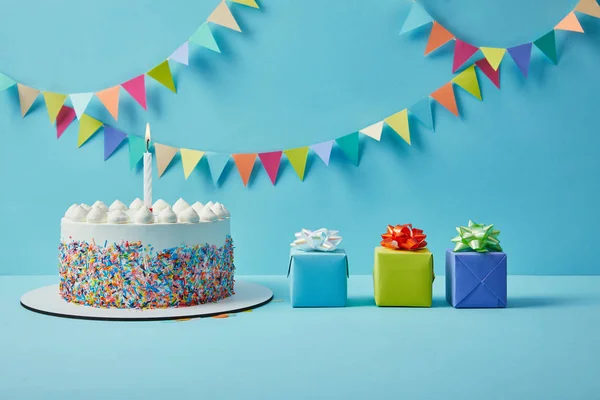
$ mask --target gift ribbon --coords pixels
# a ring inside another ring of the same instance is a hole
[[[450,240],[456,244],[453,252],[469,251],[483,252],[501,252],[502,250],[497,237],[500,233],[500,230],[494,230],[492,225],[477,224],[470,220],[467,227],[463,226],[456,227],[458,234],[459,235]]]
[[[421,249],[426,247],[427,243],[425,240],[426,236],[421,229],[413,228],[411,224],[405,224],[403,225],[395,225],[397,226],[388,225],[387,229],[387,233],[381,235],[382,239],[381,246],[392,249],[399,250],[410,250],[412,251]]]
[[[342,237],[338,235],[338,231],[323,228],[313,231],[304,228],[299,232],[295,233],[296,240],[289,246],[305,251],[316,251],[329,252],[335,250],[342,240]]]

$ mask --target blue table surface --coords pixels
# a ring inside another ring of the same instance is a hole
[[[444,277],[437,277],[434,286],[434,303],[431,309],[375,308],[371,276],[351,276],[349,283],[349,307],[336,309],[291,309],[286,278],[278,276],[237,277],[264,284],[274,291],[274,301],[264,307],[223,319],[208,318],[177,322],[103,322],[55,318],[27,311],[19,305],[19,297],[28,290],[56,282],[55,276],[0,277],[0,399],[95,399],[124,398],[165,399],[190,397],[200,399],[594,399],[600,399],[600,277],[553,277],[509,276],[509,309],[456,310],[448,306],[444,298]]]

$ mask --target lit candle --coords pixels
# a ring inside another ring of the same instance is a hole
[[[150,126],[147,122],[145,135],[146,145],[146,151],[144,154],[143,162],[144,170],[144,205],[149,208],[153,207],[152,206],[152,155],[149,151],[149,147],[151,138],[150,133]]]

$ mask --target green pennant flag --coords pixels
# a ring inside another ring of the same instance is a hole
[[[0,74],[0,91],[3,91],[11,87],[16,84],[16,81],[1,73]]]
[[[134,169],[139,162],[143,157],[146,150],[146,144],[145,139],[140,137],[131,135],[132,136],[128,136],[129,146],[129,151],[130,169]]]
[[[336,139],[336,142],[346,156],[354,165],[358,165],[359,159],[359,133],[355,132]]]
[[[284,150],[284,153],[287,157],[294,170],[302,182],[304,177],[309,147],[307,145],[306,147]]]
[[[104,124],[94,118],[93,118],[86,114],[83,114],[80,119],[79,122],[78,143],[78,147],[80,147]]]
[[[555,31],[553,30],[551,31],[535,41],[534,40],[534,45],[543,53],[555,64],[558,62],[557,55],[555,39]]]
[[[169,65],[168,60],[166,60],[160,64],[149,71],[147,75],[151,77],[172,91],[176,93],[177,92],[175,86],[170,69]]]
[[[470,66],[458,75],[454,77],[452,81],[466,91],[471,94],[478,99],[482,100],[481,93],[474,64]]]
[[[199,26],[195,33],[189,38],[189,41],[216,52],[221,53],[220,49],[210,29],[209,25],[206,22]]]

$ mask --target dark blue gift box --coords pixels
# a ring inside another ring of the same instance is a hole
[[[454,308],[502,308],[507,306],[507,255],[503,252],[489,252],[485,253],[473,252],[455,252],[447,249],[446,254],[446,299]]]

